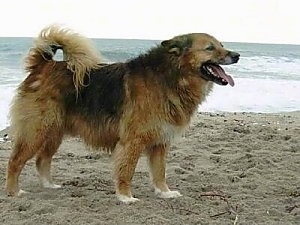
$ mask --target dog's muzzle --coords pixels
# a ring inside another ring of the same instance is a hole
[[[218,64],[222,65],[228,65],[236,63],[239,61],[240,54],[236,52],[229,51],[225,58],[223,58],[225,59]]]
[[[222,67],[219,65],[228,65],[233,64],[238,62],[240,57],[240,54],[235,52],[229,51],[225,58],[218,63],[212,62],[210,61],[203,64],[200,69],[200,75],[203,79],[214,82],[215,83],[221,85],[227,85],[228,83],[232,86],[234,86],[234,81],[232,77],[226,73]]]

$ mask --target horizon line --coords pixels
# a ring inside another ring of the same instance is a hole
[[[299,46],[300,44],[300,43],[286,43],[272,42],[268,42],[244,41],[220,41],[223,43],[232,43],[251,44],[257,44],[276,45],[295,45]],[[90,39],[97,39],[116,40],[132,40],[151,41],[162,41],[166,39],[161,39],[143,38],[129,38],[123,37],[125,38],[111,37],[92,37],[94,36],[88,37],[90,36],[84,36]],[[0,38],[37,38],[37,36],[1,36],[0,34]]]

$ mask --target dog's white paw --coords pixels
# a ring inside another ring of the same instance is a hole
[[[17,196],[20,197],[18,196],[22,196],[27,193],[28,193],[28,192],[21,189],[18,191],[18,192]]]
[[[157,190],[156,188],[155,193],[159,198],[176,198],[182,196],[179,191],[168,191],[164,192],[158,189]]]
[[[123,195],[117,195],[119,201],[123,202],[124,203],[129,204],[139,201],[139,200],[138,198],[130,197]]]
[[[46,188],[55,189],[59,189],[63,186],[51,183],[48,184],[43,186]]]
[[[57,189],[61,188],[61,185],[58,185],[48,181],[49,180],[43,179],[41,179],[42,186],[45,188],[53,189]]]

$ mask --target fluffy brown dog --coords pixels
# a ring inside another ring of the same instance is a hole
[[[181,134],[189,123],[198,106],[212,89],[214,83],[222,85],[234,85],[233,79],[218,65],[223,65],[235,63],[239,60],[239,54],[225,49],[220,42],[210,35],[202,33],[196,33],[183,35],[164,41],[144,54],[123,63],[103,64],[95,49],[88,40],[69,30],[55,26],[50,26],[42,31],[26,59],[26,69],[28,76],[19,87],[11,108],[11,126],[14,139],[14,147],[8,163],[6,186],[7,194],[13,196],[23,193],[18,184],[18,179],[22,169],[28,160],[36,155],[36,166],[43,187],[54,188],[61,187],[52,182],[50,175],[51,160],[60,145],[65,134],[81,137],[87,144],[97,149],[101,148],[114,152],[114,174],[117,197],[124,202],[133,202],[138,200],[131,195],[131,181],[139,158],[142,152],[146,153],[148,158],[150,174],[156,192],[160,197],[169,198],[181,196],[178,191],[170,191],[165,179],[166,156],[172,140],[176,136]],[[62,49],[64,54],[64,60],[58,62],[53,59],[57,49]]]

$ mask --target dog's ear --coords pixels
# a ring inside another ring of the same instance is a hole
[[[181,35],[183,36],[178,36],[172,39],[163,41],[161,43],[162,46],[167,49],[169,53],[174,54],[178,56],[182,54],[183,51],[191,47],[192,45],[192,39],[188,36],[190,35]]]
[[[171,40],[166,40],[161,42],[161,45],[168,50],[169,53],[177,55],[177,56],[181,54],[182,50],[182,44],[180,43],[181,42],[173,39],[169,39]]]

